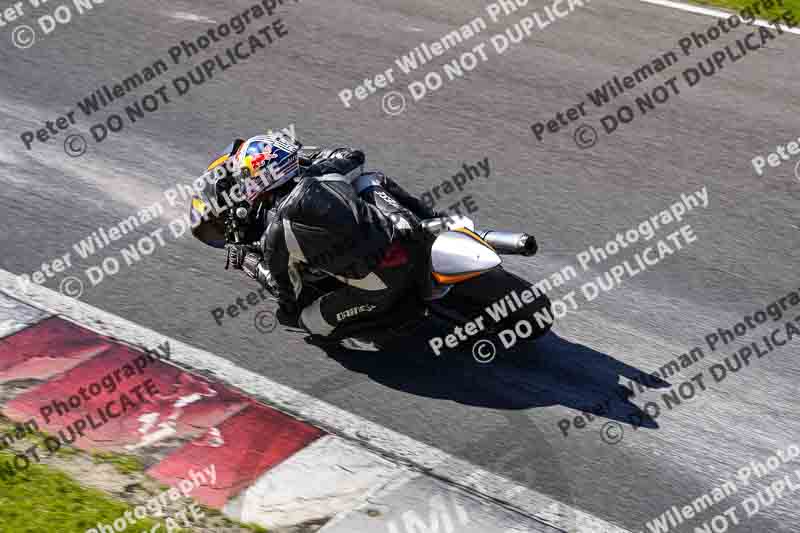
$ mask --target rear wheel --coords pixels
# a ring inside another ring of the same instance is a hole
[[[512,329],[520,320],[525,319],[531,324],[534,330],[529,338],[535,339],[547,333],[551,327],[551,304],[548,297],[532,288],[532,284],[499,266],[491,271],[455,285],[445,297],[437,302],[437,306],[444,306],[453,319],[452,312],[458,313],[466,321],[474,320],[477,316],[483,316],[488,332],[495,333],[504,329]],[[536,298],[526,304],[523,300],[523,294],[527,291]],[[534,317],[534,313],[540,313],[541,325]]]

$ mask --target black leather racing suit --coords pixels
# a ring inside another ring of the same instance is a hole
[[[301,307],[299,323],[313,334],[333,337],[353,330],[354,323],[374,319],[392,308],[413,283],[412,273],[419,246],[419,221],[439,215],[404,190],[393,180],[378,172],[360,174],[354,171],[364,163],[363,153],[346,148],[301,155],[301,164],[305,162],[302,180],[271,211],[269,224],[261,241],[263,260],[258,266],[258,279],[270,284],[283,309]],[[310,300],[300,297],[303,289],[300,271],[308,267],[328,273],[342,282],[343,287]],[[347,174],[357,174],[352,180]]]

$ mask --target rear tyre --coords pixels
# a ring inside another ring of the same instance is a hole
[[[505,329],[512,329],[520,320],[525,319],[531,324],[534,330],[528,339],[536,339],[547,333],[551,329],[552,323],[551,303],[548,297],[532,288],[532,284],[500,267],[454,286],[446,296],[436,303],[457,312],[467,320],[471,320],[483,315],[487,330],[492,334]],[[528,304],[522,302],[522,293],[527,290],[539,295]],[[500,320],[496,322],[487,311],[488,306]],[[541,318],[541,327],[534,316],[537,312]],[[506,311],[508,316],[503,316],[502,310]],[[511,294],[516,292],[516,298]]]

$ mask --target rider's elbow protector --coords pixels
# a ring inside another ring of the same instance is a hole
[[[259,254],[251,253],[246,255],[242,267],[247,275],[256,280],[270,292],[274,295],[276,291],[275,283],[270,271],[265,265],[262,258]]]

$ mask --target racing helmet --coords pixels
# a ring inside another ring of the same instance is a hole
[[[302,145],[294,139],[282,133],[271,133],[252,137],[241,144],[233,157],[235,161],[234,170],[236,176],[245,179],[245,195],[248,201],[252,202],[263,193],[280,187],[296,177],[299,172],[299,151]]]

